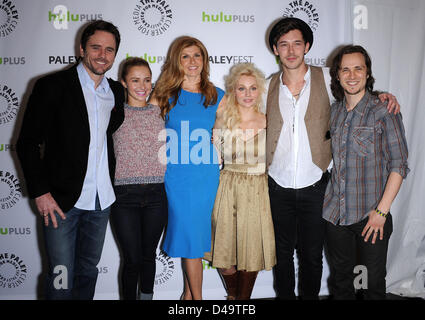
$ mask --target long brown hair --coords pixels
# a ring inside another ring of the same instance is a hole
[[[200,92],[205,99],[203,105],[206,107],[213,105],[217,102],[217,92],[213,84],[209,80],[209,58],[207,50],[200,40],[187,36],[182,36],[173,41],[168,51],[165,63],[164,64],[161,69],[161,73],[156,83],[153,93],[153,97],[156,99],[161,110],[161,117],[165,120],[171,109],[176,105],[184,78],[183,68],[182,67],[180,61],[183,49],[193,46],[197,46],[201,52],[203,60],[203,68],[201,74],[201,80],[199,86]],[[171,97],[171,105],[169,100]]]
[[[331,90],[333,95],[337,101],[342,101],[344,98],[344,90],[341,85],[339,79],[338,74],[343,56],[347,54],[357,53],[361,53],[364,57],[367,70],[366,90],[375,95],[379,94],[379,92],[373,90],[375,80],[372,74],[372,64],[371,59],[369,55],[365,49],[361,46],[357,45],[346,45],[339,50],[334,58],[330,69],[331,81]]]

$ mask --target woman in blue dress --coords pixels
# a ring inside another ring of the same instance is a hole
[[[212,131],[216,117],[216,113],[222,110],[224,92],[209,81],[209,66],[208,53],[204,45],[197,39],[187,36],[183,36],[176,39],[171,45],[160,76],[156,84],[151,102],[161,108],[161,114],[165,121],[167,133],[167,167],[164,180],[168,201],[169,213],[168,222],[163,249],[170,257],[181,257],[185,281],[182,299],[202,299],[202,277],[203,273],[202,258],[211,248],[211,216],[219,181],[219,171],[217,153],[211,141]]]

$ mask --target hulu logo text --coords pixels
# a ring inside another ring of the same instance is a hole
[[[166,58],[165,56],[151,56],[146,53],[143,53],[145,54],[139,57],[142,58],[147,61],[151,64],[156,63],[164,63]],[[133,56],[128,53],[126,55],[126,59],[128,59],[132,57]]]
[[[202,22],[227,23],[225,22],[234,23],[251,23],[255,22],[255,16],[253,15],[238,15],[226,14],[222,12],[214,14],[208,14],[203,11],[202,14]]]
[[[98,20],[102,19],[102,14],[96,13],[71,13],[66,6],[62,5],[56,5],[53,10],[48,12],[48,16],[49,22],[53,22],[53,25],[55,29],[59,30],[63,29],[64,30],[68,29],[68,22],[86,22],[94,20]]]

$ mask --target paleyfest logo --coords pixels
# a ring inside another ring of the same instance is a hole
[[[143,34],[149,36],[156,36],[164,34],[170,27],[172,22],[173,17],[173,13],[171,8],[167,1],[163,0],[139,0],[138,3],[134,9],[132,14],[133,16],[133,21],[139,31]]]
[[[312,30],[316,31],[319,25],[319,14],[317,8],[313,5],[312,1],[296,0],[289,3],[287,7],[284,9],[283,16],[286,17],[293,17],[301,19],[307,23],[308,23]]]
[[[14,4],[11,0],[0,0],[0,37],[5,37],[9,35],[17,26],[19,17],[17,9]]]
[[[6,85],[0,84],[0,125],[11,122],[17,115],[19,108],[19,103],[18,98],[13,90]]]
[[[214,55],[210,55],[209,58],[209,62],[213,64],[228,64],[247,63],[251,63],[254,57],[255,56],[241,56],[243,55],[236,56],[232,56],[222,55],[218,56]]]
[[[12,253],[0,253],[0,288],[6,288],[8,289],[15,288],[22,284],[25,280],[27,276],[27,268],[22,259],[18,256]]]

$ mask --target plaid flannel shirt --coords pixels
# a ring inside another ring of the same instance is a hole
[[[345,99],[341,102],[335,102],[331,108],[331,131],[333,163],[331,178],[326,190],[323,209],[323,218],[333,224],[348,225],[354,224],[366,218],[369,212],[376,208],[384,192],[387,180],[391,172],[398,172],[404,179],[410,171],[407,164],[408,150],[401,113],[395,115],[387,112],[386,103],[382,103],[376,96],[367,92],[353,110],[347,113]]]

